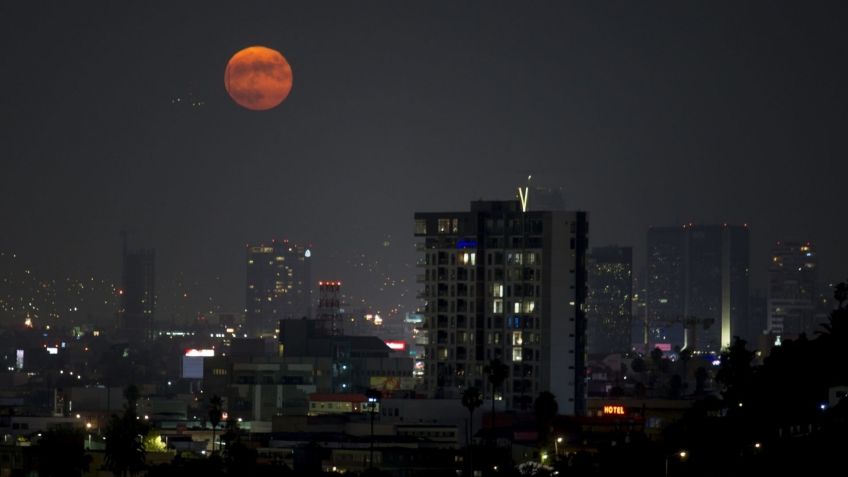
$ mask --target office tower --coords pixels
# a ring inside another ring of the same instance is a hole
[[[276,335],[279,319],[290,319],[311,318],[312,296],[311,263],[312,251],[308,248],[285,241],[274,241],[269,245],[247,245],[246,300],[245,312],[247,329],[252,336],[263,335]]]
[[[734,336],[749,338],[751,332],[748,328],[749,236],[747,226],[696,226],[690,226],[651,228],[648,233],[648,316],[652,345],[689,347],[702,351],[718,351],[730,345]]]
[[[585,321],[587,222],[586,212],[527,211],[526,197],[521,201],[473,201],[469,212],[415,213],[415,234],[420,240],[417,245],[423,256],[418,281],[423,284],[423,331],[426,335],[424,358],[424,387],[431,397],[458,397],[466,387],[476,386],[490,395],[491,389],[482,370],[492,359],[499,359],[508,366],[508,377],[495,394],[503,399],[508,409],[530,409],[534,398],[542,391],[550,391],[557,397],[560,413],[582,415],[586,410],[585,355]]]
[[[588,350],[590,354],[601,354],[624,353],[630,351],[631,341],[632,294],[633,281],[632,276],[632,247],[609,246],[592,248],[588,258],[588,291],[586,303],[587,336]]]
[[[324,332],[331,335],[335,335],[342,334],[343,319],[343,315],[341,293],[341,281],[319,281],[319,295],[317,319],[321,325]]]
[[[156,298],[155,289],[155,251],[151,249],[128,250],[124,240],[122,283],[122,287],[119,291],[120,305],[118,313],[121,332],[126,338],[135,341],[152,340],[154,336],[154,315]]]
[[[759,340],[768,330],[768,300],[766,291],[762,289],[752,289],[750,293],[748,313],[749,315],[749,335],[748,340],[752,348],[756,345]]]
[[[773,248],[769,274],[768,313],[768,331],[772,334],[787,337],[794,337],[804,333],[811,337],[818,325],[815,318],[817,286],[817,258],[810,242],[788,240],[777,242]]]

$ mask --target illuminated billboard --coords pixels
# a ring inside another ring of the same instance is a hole
[[[385,341],[386,345],[391,349],[395,351],[405,351],[407,347],[407,345],[406,341],[396,340],[388,340],[390,341]]]
[[[190,357],[215,357],[215,349],[186,349],[185,356]]]
[[[184,356],[182,359],[182,378],[187,379],[202,379],[204,372],[204,358],[199,356]]]

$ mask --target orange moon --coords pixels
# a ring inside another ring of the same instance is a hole
[[[289,95],[292,85],[292,69],[282,54],[275,50],[261,46],[251,46],[240,51],[232,56],[227,65],[225,72],[225,88],[232,99],[238,104],[250,110],[267,110],[276,107]]]

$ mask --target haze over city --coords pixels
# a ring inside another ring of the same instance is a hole
[[[848,343],[848,222],[842,217],[848,150],[848,5],[843,2],[674,2],[366,1],[190,2],[3,2],[0,8],[0,271],[0,475],[215,475],[488,476],[513,475],[753,475],[826,469],[848,442],[848,369],[843,356]]]
[[[844,172],[845,80],[843,6],[720,2],[709,5],[617,2],[555,5],[426,3],[417,5],[277,3],[238,6],[182,3],[36,5],[27,2],[3,5],[1,38],[8,47],[4,67],[2,188],[4,192],[2,249],[19,253],[33,269],[50,276],[80,275],[119,279],[120,228],[128,227],[132,244],[157,248],[162,283],[180,274],[203,283],[198,296],[213,295],[226,311],[242,309],[243,243],[285,238],[314,244],[316,269],[346,280],[359,297],[376,291],[378,276],[351,264],[378,261],[395,280],[412,280],[415,255],[410,236],[412,211],[464,208],[471,199],[510,199],[529,173],[538,185],[563,188],[567,207],[590,211],[592,244],[632,244],[640,261],[648,225],[750,223],[753,278],[762,284],[771,243],[787,236],[813,241],[826,261],[821,267],[829,280],[839,279],[848,257],[837,245],[846,225],[830,214]],[[282,51],[296,72],[292,94],[279,108],[259,114],[235,106],[223,88],[222,71],[232,53],[251,44],[269,44]],[[416,303],[403,286],[373,299],[379,308]]]

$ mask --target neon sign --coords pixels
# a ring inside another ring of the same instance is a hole
[[[625,415],[625,411],[624,406],[618,405],[603,405],[603,415]]]

